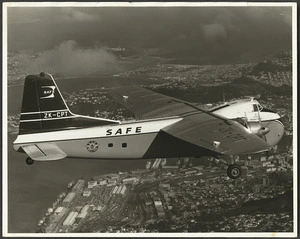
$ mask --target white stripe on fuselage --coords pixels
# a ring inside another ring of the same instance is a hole
[[[42,121],[57,120],[63,119],[74,118],[78,117],[80,116],[75,116],[76,115],[72,116],[59,117],[55,118],[44,118],[36,119],[24,120],[20,120],[20,122],[31,122]]]
[[[141,134],[156,133],[161,129],[178,122],[183,119],[179,117],[175,117],[171,118],[155,120],[136,121],[128,123],[123,123],[115,125],[100,126],[87,128],[77,129],[73,129],[58,131],[48,132],[29,134],[19,135],[13,144],[27,144],[45,142],[52,142],[70,140],[86,139],[110,137],[115,137]]]
[[[36,114],[44,113],[55,112],[68,111],[68,109],[63,109],[59,110],[55,110],[47,111],[43,111],[29,112],[22,112],[21,115]]]

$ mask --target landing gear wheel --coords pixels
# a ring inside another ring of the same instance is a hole
[[[240,166],[236,164],[232,164],[234,165],[229,165],[228,170],[227,168],[227,173],[228,177],[232,179],[236,179],[240,177],[242,172],[242,170]]]
[[[26,164],[28,165],[32,165],[34,162],[34,160],[29,157],[27,158],[26,159]]]

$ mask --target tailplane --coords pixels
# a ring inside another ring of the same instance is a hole
[[[43,132],[66,129],[69,128],[76,128],[98,126],[112,124],[118,124],[118,121],[91,117],[74,114],[70,111],[57,86],[52,76],[49,74],[43,72],[38,75],[28,75],[25,80],[21,113],[19,130],[19,134],[23,134]]]

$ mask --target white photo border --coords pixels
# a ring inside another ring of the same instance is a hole
[[[2,164],[2,235],[6,237],[58,237],[87,237],[230,237],[238,238],[241,237],[297,237],[298,215],[297,183],[298,175],[297,168],[298,170],[297,158],[298,154],[297,149],[297,99],[297,14],[297,2],[203,2],[199,3],[193,2],[136,2],[132,3],[128,2],[3,2],[2,7],[2,69],[2,132]],[[78,233],[25,233],[8,233],[8,172],[7,129],[7,41],[7,9],[10,7],[250,7],[248,6],[273,7],[292,7],[292,50],[293,66],[292,70],[293,82],[292,86],[293,90],[293,153],[293,207],[294,211],[293,218],[294,229],[293,232],[276,232],[272,233],[268,232],[258,233],[228,233],[223,232],[217,233],[164,233]]]

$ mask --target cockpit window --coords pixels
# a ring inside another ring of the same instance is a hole
[[[260,105],[258,105],[259,111],[262,111],[263,107]]]
[[[257,104],[253,104],[253,110],[254,112],[258,112],[259,110],[259,108]]]

